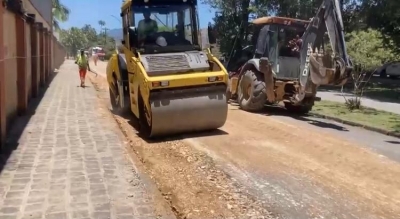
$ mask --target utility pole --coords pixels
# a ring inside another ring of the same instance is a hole
[[[107,32],[108,28],[104,27],[103,30],[104,28],[104,41],[105,39],[104,43],[105,42],[104,46],[106,46],[107,42]]]
[[[104,32],[105,30],[105,46],[107,43],[107,28],[105,28]]]
[[[117,17],[113,15],[109,15],[114,18],[122,25],[122,23],[121,18],[117,18]],[[115,48],[118,53],[118,47],[117,42],[119,39],[118,40],[115,38],[114,37],[115,43]],[[167,20],[167,24],[168,26],[168,22]],[[124,0],[123,1],[124,3]]]

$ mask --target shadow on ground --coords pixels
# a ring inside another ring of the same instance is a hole
[[[44,86],[40,87],[39,92],[37,97],[30,100],[27,110],[24,114],[13,119],[11,127],[8,130],[5,146],[1,148],[0,155],[0,173],[2,172],[13,151],[17,149],[19,145],[19,140],[24,130],[31,118],[36,112],[36,110],[40,103],[45,93],[51,84],[52,80],[57,76],[57,72],[52,72],[54,73],[50,75],[49,79]]]
[[[396,144],[400,145],[400,141],[393,141],[389,140],[385,142],[392,144]]]
[[[257,114],[259,114],[267,116],[271,116],[275,115],[289,117],[297,120],[306,122],[309,124],[322,128],[334,129],[340,131],[349,131],[349,130],[342,126],[332,123],[334,122],[329,122],[318,120],[317,118],[313,117],[310,115],[299,115],[288,112],[287,110],[282,107],[278,106],[266,106],[261,112],[257,112]],[[234,105],[238,104],[232,103],[230,104]],[[231,109],[234,110],[241,110],[239,109]]]

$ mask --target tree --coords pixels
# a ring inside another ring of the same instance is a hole
[[[105,45],[107,42],[106,33],[107,29],[103,27],[106,25],[105,21],[101,20],[99,20],[98,23],[100,26],[100,35],[104,36],[101,38],[104,40],[103,43],[100,44]],[[102,31],[102,30],[104,30],[103,34]]]
[[[99,20],[98,23],[100,25],[101,29],[101,31],[106,24],[105,21],[101,20]]]
[[[82,31],[88,40],[91,45],[89,46],[92,46],[98,42],[98,38],[99,38],[95,29],[96,28],[94,28],[90,25],[87,24],[82,27]]]
[[[374,68],[378,67],[387,62],[394,61],[400,58],[392,48],[384,46],[384,35],[380,32],[371,28],[366,30],[358,31],[354,31],[350,33],[345,37],[349,39],[347,42],[347,50],[354,64],[361,65],[364,69],[369,71],[374,70]],[[394,48],[393,43],[391,47]]]
[[[52,5],[53,23],[53,27],[55,31],[60,31],[60,29],[59,22],[63,22],[67,21],[70,13],[70,10],[58,0],[52,0]]]
[[[217,12],[214,18],[214,27],[220,46],[221,52],[227,54],[232,50],[233,38],[237,36],[236,47],[240,48],[246,39],[248,28],[247,30],[249,20],[259,17],[268,16],[281,16],[308,20],[313,17],[321,4],[323,0],[203,0],[204,3],[209,4],[212,8],[216,8]],[[362,18],[361,8],[361,4],[359,0],[340,0],[341,7],[343,8],[342,13],[343,20],[346,32],[350,32],[356,29],[365,28],[365,19]]]
[[[76,55],[77,51],[83,48],[87,48],[89,42],[86,36],[83,31],[79,28],[75,27],[71,27],[70,29],[66,30],[61,30],[60,33],[60,40],[62,44],[66,47],[69,54],[72,55]]]
[[[394,48],[396,53],[400,54],[400,15],[399,11],[400,5],[400,0],[362,0],[362,6],[364,15],[366,18],[366,22],[369,27],[375,28],[379,30],[384,34],[385,40],[385,44],[389,47],[395,45]]]
[[[161,26],[158,26],[158,32],[165,32],[163,31],[168,32],[173,32],[174,30],[174,28],[167,26],[163,25],[159,25]]]
[[[354,31],[345,36],[349,39],[347,42],[347,50],[352,60],[353,64],[352,78],[351,80],[354,97],[350,98],[343,96],[347,107],[351,110],[360,109],[361,105],[361,100],[363,96],[364,90],[371,79],[372,73],[376,68],[387,62],[396,60],[400,58],[393,50],[385,46],[384,41],[384,36],[380,31],[372,29],[366,29],[368,30]]]
[[[238,48],[242,47],[243,42],[245,38],[250,13],[253,13],[252,9],[257,7],[252,7],[251,3],[255,3],[253,1],[249,0],[205,0],[205,3],[209,4],[213,8],[215,8],[219,11],[216,15],[214,19],[214,27],[220,47],[221,52],[228,55],[232,48],[234,38],[237,38],[235,45]],[[261,5],[261,1],[256,1],[260,4],[258,8],[262,8]]]

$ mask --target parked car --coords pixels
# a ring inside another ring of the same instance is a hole
[[[376,69],[375,73],[380,75],[380,77],[385,78],[388,76],[391,78],[395,79],[400,77],[400,62],[389,62]]]

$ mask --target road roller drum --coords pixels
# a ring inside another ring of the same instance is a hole
[[[226,84],[216,85],[172,90],[162,90],[150,93],[151,115],[151,126],[150,137],[162,136],[174,134],[210,130],[221,128],[226,123],[228,108],[226,97]]]

